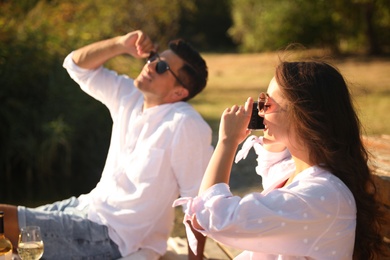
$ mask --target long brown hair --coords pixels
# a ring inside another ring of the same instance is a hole
[[[300,140],[304,140],[310,152],[310,161],[325,168],[343,181],[351,191],[356,201],[357,213],[356,233],[353,259],[375,259],[383,253],[385,244],[380,233],[380,225],[383,220],[379,204],[375,199],[375,188],[368,165],[368,155],[361,138],[361,124],[354,108],[350,93],[345,80],[339,71],[328,63],[321,61],[305,61],[301,62],[281,62],[276,69],[275,78],[280,87],[282,94],[288,101],[287,113],[292,127],[296,129]]]

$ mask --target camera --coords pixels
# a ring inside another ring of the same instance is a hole
[[[253,104],[251,116],[250,121],[248,125],[248,129],[251,130],[263,130],[265,127],[263,123],[263,119],[265,118],[259,116],[258,113],[258,104],[257,102],[253,102]]]

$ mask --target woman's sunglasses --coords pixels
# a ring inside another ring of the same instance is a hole
[[[257,105],[258,113],[262,115],[264,115],[270,108],[272,111],[272,113],[282,112],[286,111],[286,109],[281,107],[278,103],[267,94],[268,93],[259,93]]]
[[[267,103],[268,103],[268,99],[269,97],[267,93],[263,93],[263,92],[259,94],[258,98],[257,109],[258,107],[258,112],[262,114],[266,114],[264,113],[268,110],[269,106]]]
[[[162,74],[167,71],[171,72],[171,73],[180,84],[187,89],[188,89],[187,87],[179,78],[170,68],[169,64],[165,61],[160,59],[160,57],[158,53],[154,52],[150,52],[147,63],[148,62],[149,63],[155,62],[153,61],[158,60],[156,64],[156,65],[155,69],[158,74]]]

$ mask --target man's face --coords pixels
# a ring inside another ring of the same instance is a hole
[[[152,106],[180,101],[188,95],[188,91],[180,84],[178,82],[175,76],[179,77],[179,69],[184,65],[184,61],[171,50],[166,50],[153,60],[145,64],[141,72],[135,80],[134,83],[137,88],[144,94],[145,102]],[[168,65],[170,69],[160,74],[156,71],[156,66],[159,61],[163,61],[166,63],[161,65]]]

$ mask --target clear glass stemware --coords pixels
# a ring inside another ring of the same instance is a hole
[[[28,226],[21,228],[19,236],[18,245],[17,252],[18,250],[19,257],[23,260],[37,260],[41,258],[43,254],[44,250],[44,245],[41,236],[40,227],[38,226]]]

